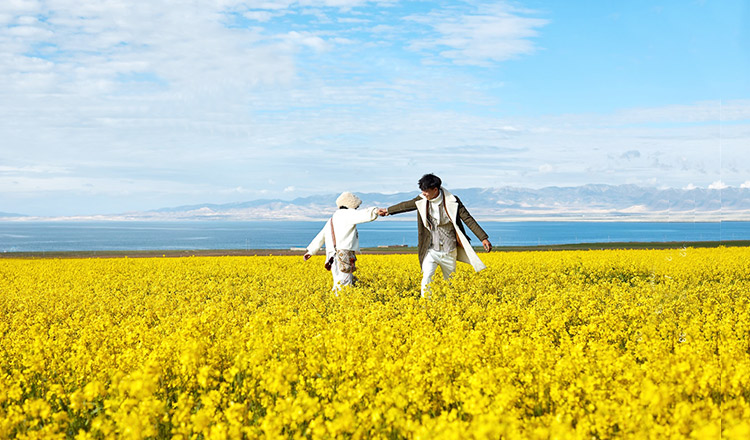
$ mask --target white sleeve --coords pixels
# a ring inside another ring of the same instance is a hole
[[[376,220],[378,217],[378,207],[374,207],[361,210],[354,210],[352,214],[352,219],[351,219],[354,224],[357,224],[369,222]]]
[[[328,221],[325,225],[321,230],[311,242],[307,248],[307,252],[312,255],[315,255],[321,248],[325,242],[325,236],[326,228],[331,227]]]

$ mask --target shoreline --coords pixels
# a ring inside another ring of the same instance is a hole
[[[750,222],[750,214],[744,213],[708,213],[700,215],[690,214],[682,214],[658,215],[660,214],[614,216],[605,214],[589,213],[583,213],[575,215],[544,214],[520,214],[501,216],[490,213],[483,213],[478,214],[484,222],[507,223],[534,222],[549,222],[636,223],[640,222],[653,223],[710,223],[733,222]],[[329,217],[324,218],[312,217],[269,217],[217,216],[200,216],[172,217],[162,216],[146,217],[93,215],[91,216],[51,216],[47,217],[35,216],[0,217],[0,223],[71,223],[104,222],[142,223],[155,222],[223,222],[325,222]],[[413,219],[401,218],[388,218],[392,222],[413,222]]]
[[[301,249],[211,249],[209,250],[122,250],[64,251],[54,251],[0,252],[0,259],[56,259],[79,258],[169,258],[192,257],[247,256],[302,256],[305,252]],[[494,246],[492,252],[522,252],[545,251],[583,250],[619,250],[652,249],[708,248],[719,247],[750,247],[750,240],[728,240],[722,241],[665,242],[613,242],[523,246]],[[359,253],[365,255],[414,254],[418,251],[415,247],[392,246],[392,247],[362,248]],[[473,247],[480,256],[485,251],[480,247]]]

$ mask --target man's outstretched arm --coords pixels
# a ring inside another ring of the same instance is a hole
[[[379,209],[378,214],[382,216],[399,214],[405,212],[413,211],[417,209],[416,203],[421,197],[415,197],[414,199],[396,204],[384,209]]]

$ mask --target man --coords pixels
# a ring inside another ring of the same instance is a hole
[[[482,243],[485,250],[490,253],[492,247],[487,234],[477,223],[458,198],[442,187],[441,179],[433,174],[425,174],[418,182],[422,193],[415,198],[378,211],[379,215],[384,216],[417,210],[418,234],[418,253],[423,276],[421,284],[421,292],[423,297],[439,265],[446,280],[456,269],[456,262],[459,261],[471,264],[475,271],[480,271],[486,267],[471,246],[462,224],[466,224]]]

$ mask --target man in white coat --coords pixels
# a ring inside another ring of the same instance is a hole
[[[468,263],[478,272],[486,267],[471,246],[462,224],[466,224],[482,243],[485,250],[490,253],[492,246],[485,231],[481,228],[458,198],[442,187],[442,179],[432,174],[426,174],[418,181],[421,194],[414,199],[396,204],[386,209],[380,209],[379,214],[383,216],[418,210],[418,253],[423,276],[421,284],[422,297],[426,296],[427,288],[439,265],[446,280],[456,271],[456,261]]]
[[[349,192],[344,192],[337,198],[336,203],[339,208],[308,246],[304,256],[305,262],[325,245],[326,251],[326,262],[333,256],[333,263],[330,268],[333,279],[333,290],[336,294],[343,286],[354,285],[356,278],[353,274],[356,257],[353,255],[360,249],[356,225],[377,220],[379,211],[377,207],[360,210],[356,209],[363,203],[357,196]]]

